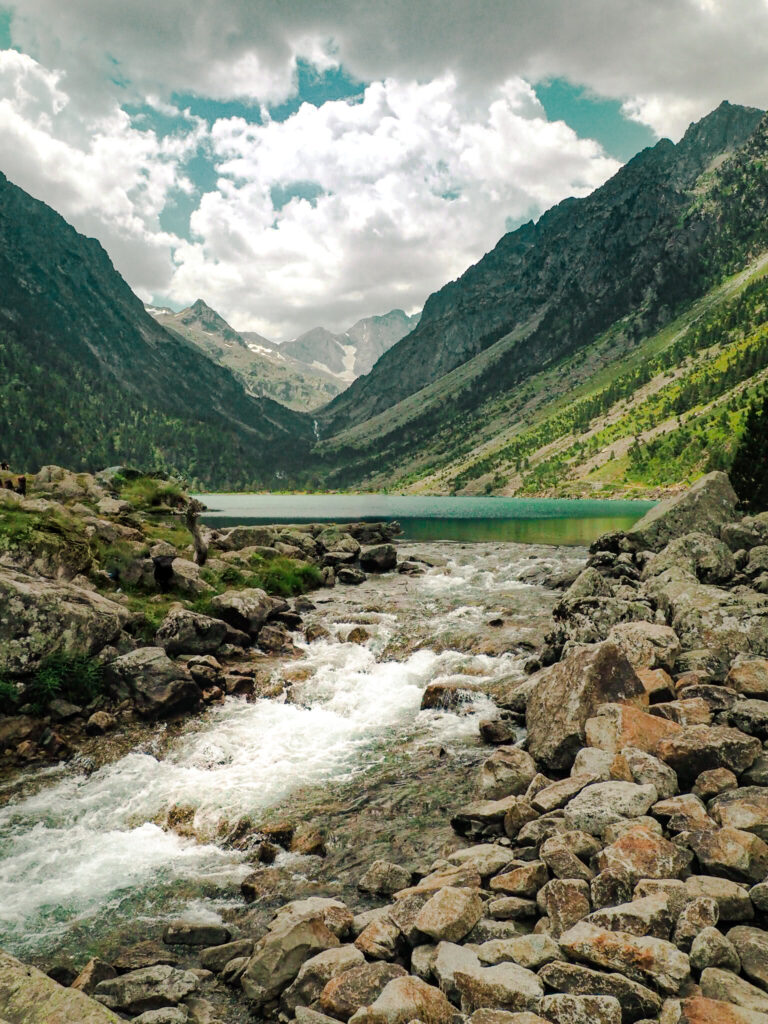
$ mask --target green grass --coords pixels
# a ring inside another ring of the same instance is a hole
[[[44,660],[24,689],[24,701],[33,705],[36,714],[44,714],[53,699],[61,699],[80,706],[86,706],[103,692],[103,670],[99,662],[83,654],[62,654],[53,655]]]
[[[124,483],[120,490],[120,496],[138,509],[150,509],[164,506],[180,507],[185,502],[186,498],[184,490],[180,483],[151,476],[143,476],[131,480]]]

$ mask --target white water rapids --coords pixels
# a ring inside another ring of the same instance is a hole
[[[196,833],[214,838],[218,822],[258,813],[283,801],[299,788],[362,773],[393,739],[416,743],[475,743],[478,716],[490,710],[490,701],[482,696],[470,714],[419,711],[423,692],[430,682],[463,679],[479,682],[522,672],[520,654],[477,654],[464,643],[461,650],[446,649],[445,637],[477,631],[501,606],[508,612],[542,603],[543,588],[519,581],[532,566],[531,549],[515,545],[429,545],[415,546],[446,557],[446,566],[429,569],[424,577],[387,576],[367,581],[362,587],[319,592],[313,618],[331,630],[335,638],[304,646],[301,681],[292,685],[290,701],[228,699],[192,720],[169,746],[152,742],[91,774],[79,773],[75,763],[31,772],[27,796],[15,797],[0,810],[0,945],[22,955],[55,951],[72,928],[87,929],[113,917],[137,915],[151,921],[168,914],[162,895],[172,886],[204,880],[231,892],[250,869],[234,851],[180,836],[157,825],[173,804],[194,808]],[[385,654],[387,644],[420,631],[436,648],[421,646],[398,661]],[[574,549],[539,549],[536,563],[560,567],[582,554]],[[343,642],[350,628],[362,620],[372,637],[364,645]]]

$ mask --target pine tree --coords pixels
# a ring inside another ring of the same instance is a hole
[[[742,436],[736,449],[730,472],[730,478],[734,488],[743,506],[752,514],[768,509],[768,391],[764,391],[749,407]]]

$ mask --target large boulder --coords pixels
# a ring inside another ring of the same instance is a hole
[[[105,671],[106,680],[119,696],[127,694],[133,697],[141,714],[148,718],[159,718],[196,707],[201,699],[200,690],[184,667],[172,661],[161,647],[148,647],[134,650],[110,662]]]
[[[736,509],[738,498],[726,474],[718,470],[702,477],[684,492],[661,502],[644,515],[627,534],[627,540],[637,550],[660,551],[671,541],[693,531],[719,536],[722,525],[734,521],[738,516]]]
[[[28,478],[28,487],[30,492],[36,495],[46,495],[62,501],[81,501],[88,500],[97,502],[106,496],[106,491],[90,473],[77,473],[55,465],[49,465],[41,468],[39,472]]]
[[[179,969],[168,965],[157,965],[133,971],[112,979],[100,982],[95,988],[94,999],[111,1009],[132,1015],[139,1014],[145,1011],[175,1006],[185,998],[200,989],[197,976],[192,972]]]
[[[277,537],[277,532],[273,527],[259,526],[237,526],[215,541],[215,546],[226,551],[236,551],[255,546],[261,546],[272,547]]]
[[[425,1024],[453,1024],[456,1016],[455,1009],[439,989],[414,976],[409,975],[391,980],[377,998],[369,1007],[358,1010],[349,1020],[355,1024],[405,1024],[417,1020]]]
[[[31,673],[50,655],[63,652],[94,655],[116,640],[130,616],[128,611],[120,605],[93,591],[62,582],[56,582],[11,569],[0,569],[0,676],[23,676]]]
[[[91,998],[79,989],[64,988],[45,974],[33,967],[24,964],[4,951],[0,950],[0,1019],[11,1024],[113,1024],[120,1024],[120,1018],[113,1012]]]
[[[656,576],[673,567],[680,567],[695,575],[701,582],[713,584],[725,583],[732,578],[736,571],[736,565],[730,549],[723,541],[709,534],[696,531],[673,540],[660,552],[648,560],[643,572],[643,578],[647,579]]]
[[[80,574],[87,574],[93,566],[93,557],[88,534],[82,519],[71,514],[65,507],[52,502],[43,503],[46,507],[41,511],[35,511],[30,507],[42,504],[38,502],[24,501],[21,506],[27,513],[17,529],[0,531],[0,565],[37,574],[52,579],[70,580]]]
[[[256,637],[268,618],[277,611],[282,609],[285,603],[270,597],[260,588],[248,588],[238,591],[230,590],[213,598],[210,603],[221,619],[252,637]]]
[[[581,921],[558,938],[561,947],[572,959],[583,960],[596,966],[616,970],[639,983],[649,983],[663,992],[675,994],[681,991],[690,980],[690,966],[688,956],[668,941],[648,936],[637,936],[627,932],[609,930]]]
[[[616,644],[623,652],[634,669],[655,669],[660,668],[671,671],[680,652],[680,642],[674,631],[670,627],[651,622],[650,621],[622,623],[612,628],[608,635],[608,640]]]
[[[656,1017],[661,1008],[661,1000],[658,995],[645,986],[618,973],[606,973],[582,966],[559,960],[545,965],[537,974],[547,987],[557,991],[577,995],[586,995],[590,994],[612,996],[621,1002],[627,1021],[632,1021],[643,1018]]]
[[[165,618],[157,632],[155,639],[156,644],[170,654],[202,654],[213,653],[224,643],[227,633],[227,626],[224,621],[183,609],[173,609]]]
[[[381,573],[393,570],[397,563],[397,554],[395,546],[391,544],[382,544],[364,549],[360,555],[360,564],[363,571],[374,573]]]
[[[373,1003],[393,979],[407,976],[405,969],[399,965],[377,962],[364,964],[346,971],[330,980],[323,989],[319,1001],[321,1009],[339,1020],[347,1020],[362,1007],[367,1007]]]
[[[574,650],[560,662],[541,671],[530,694],[526,710],[526,723],[528,731],[528,750],[536,760],[553,769],[563,769],[569,767],[579,749],[585,745],[585,724],[601,703],[628,701],[641,705],[646,699],[643,684],[621,650],[613,643],[606,642],[593,647]]]
[[[305,920],[294,921],[289,918],[284,922],[272,927],[257,944],[241,978],[241,986],[246,995],[258,1006],[262,1006],[278,997],[281,991],[296,978],[302,965],[312,956],[340,945],[339,940],[318,916]]]

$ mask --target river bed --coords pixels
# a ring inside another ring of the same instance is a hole
[[[358,588],[339,586],[310,595],[317,606],[304,619],[325,626],[332,638],[300,644],[301,658],[279,660],[272,675],[284,690],[278,699],[229,698],[180,725],[147,727],[139,747],[91,772],[82,761],[30,771],[0,791],[0,947],[41,964],[70,957],[80,965],[92,953],[106,955],[133,941],[159,937],[163,921],[183,913],[232,915],[242,908],[239,883],[253,868],[244,855],[221,844],[221,836],[242,815],[313,823],[327,835],[328,855],[325,859],[284,854],[277,861],[276,894],[288,878],[293,891],[351,891],[364,865],[379,855],[402,861],[433,856],[451,840],[447,810],[471,794],[473,769],[488,752],[478,742],[478,721],[494,709],[489,697],[482,695],[461,713],[419,710],[424,689],[430,682],[468,680],[486,685],[511,676],[524,678],[524,663],[543,640],[558,593],[542,584],[549,577],[574,571],[587,557],[584,548],[438,542],[400,545],[399,558],[421,557],[432,563],[423,576],[389,575],[370,578]],[[185,812],[185,835],[168,827],[168,811]],[[354,626],[364,626],[370,635],[363,644],[345,641]]]

